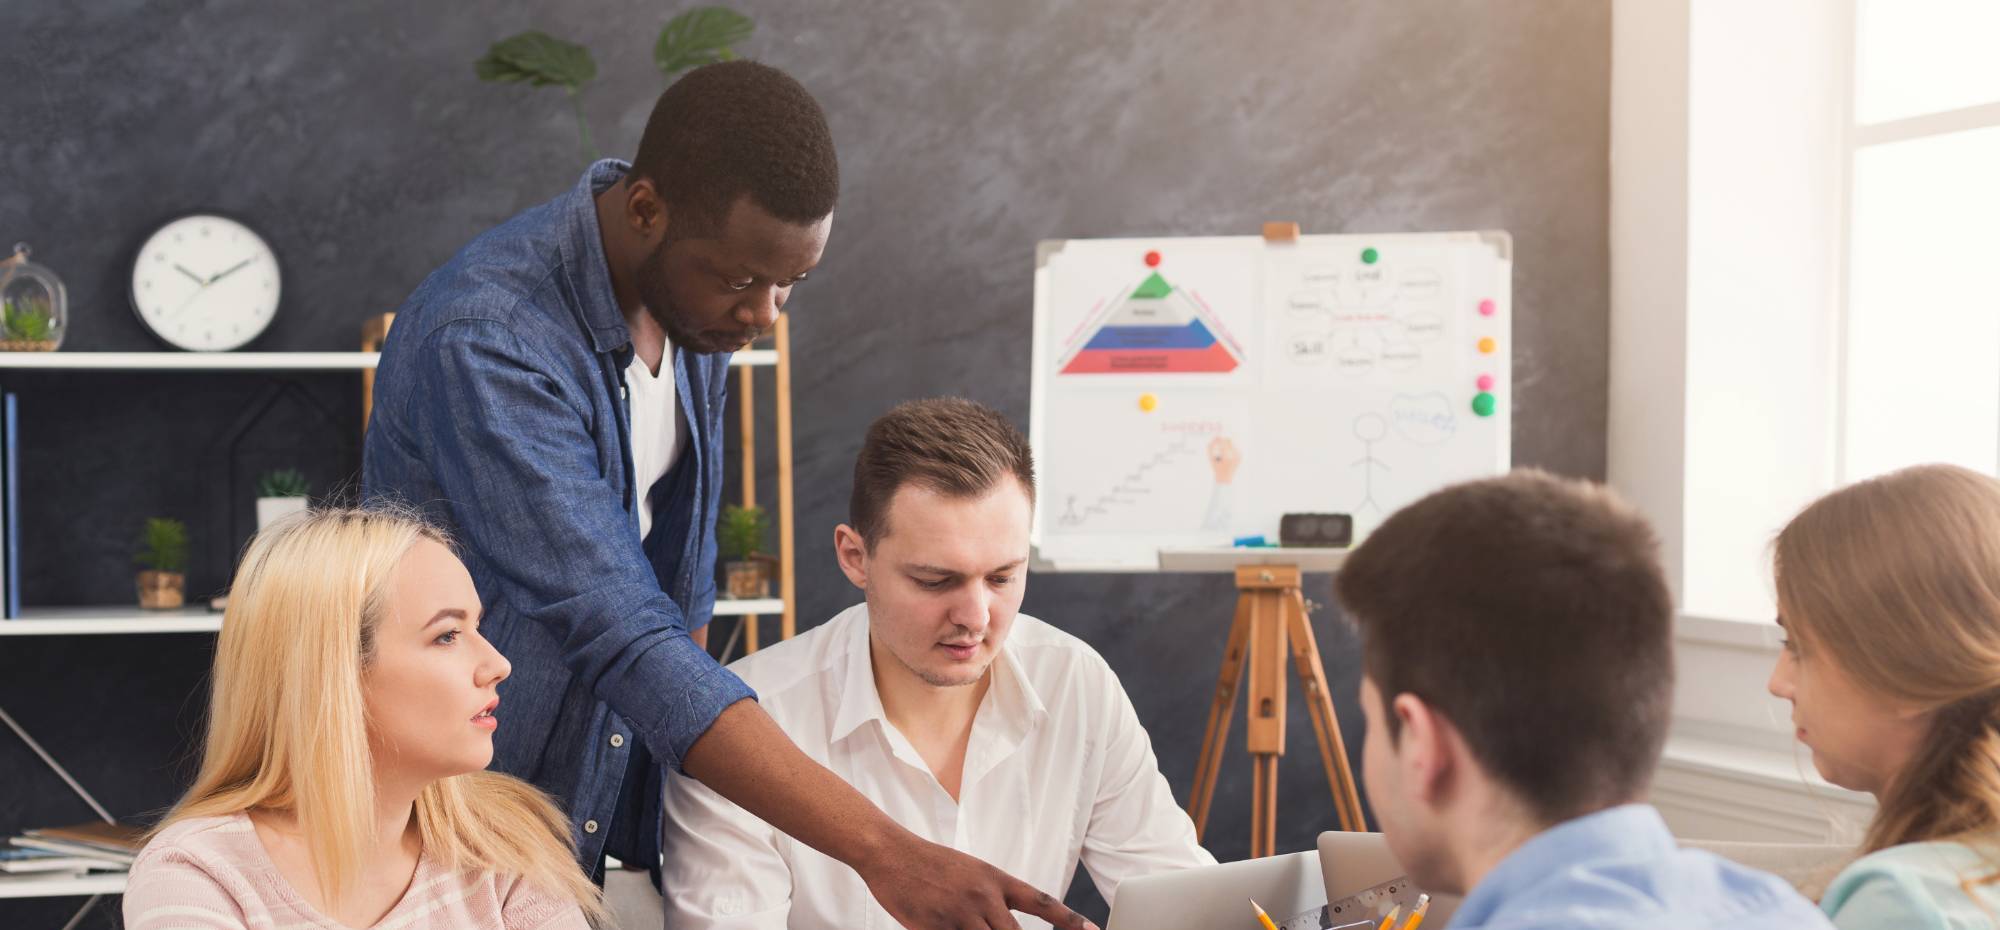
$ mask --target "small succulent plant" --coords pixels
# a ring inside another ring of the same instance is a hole
[[[260,497],[270,498],[293,497],[304,497],[309,495],[309,485],[304,475],[297,469],[288,468],[268,472],[261,476],[258,485]]]
[[[150,518],[146,522],[140,541],[141,548],[134,558],[137,563],[152,570],[171,573],[183,573],[187,569],[189,548],[187,529],[182,521],[164,518]]]
[[[42,342],[50,338],[53,325],[53,315],[45,298],[27,297],[7,300],[0,307],[0,338],[10,341]]]

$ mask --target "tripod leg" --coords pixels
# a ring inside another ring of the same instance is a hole
[[[1246,718],[1246,744],[1249,752],[1282,756],[1285,750],[1287,715],[1286,709],[1287,697],[1286,664],[1288,631],[1282,592],[1274,589],[1254,591],[1248,651],[1249,682]]]
[[[1286,592],[1284,607],[1286,625],[1290,631],[1290,647],[1296,671],[1302,685],[1314,728],[1323,765],[1329,780],[1341,830],[1353,832],[1366,829],[1356,783],[1344,746],[1323,666],[1301,593],[1295,588]]]
[[[1278,767],[1281,756],[1256,752],[1253,756],[1253,812],[1250,856],[1255,859],[1275,855],[1275,841]]]
[[[1233,713],[1236,693],[1242,676],[1249,633],[1251,604],[1248,594],[1239,598],[1235,616],[1230,630],[1206,727],[1189,802],[1188,812],[1195,825],[1198,842],[1203,834]]]

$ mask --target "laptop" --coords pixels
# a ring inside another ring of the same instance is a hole
[[[1405,872],[1390,850],[1382,834],[1330,831],[1320,834],[1318,841],[1318,860],[1323,879],[1324,902],[1331,904],[1404,876]],[[1434,894],[1422,926],[1426,928],[1445,927],[1460,902],[1459,897]],[[1332,926],[1339,926],[1369,916],[1363,915],[1333,915]],[[1404,895],[1414,902],[1417,889]]]
[[[1259,925],[1249,902],[1254,899],[1277,922],[1327,903],[1318,853],[1309,851],[1128,878],[1119,885],[1106,930],[1257,930]]]

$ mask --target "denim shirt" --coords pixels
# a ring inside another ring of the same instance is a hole
[[[1474,887],[1452,917],[1451,930],[1762,930],[1831,930],[1818,908],[1777,877],[1741,866],[1703,851],[1680,848],[1653,807],[1635,804],[1612,808],[1562,823],[1530,839],[1501,861]]]
[[[364,494],[418,505],[452,532],[483,603],[482,633],[513,665],[501,687],[493,768],[524,778],[552,795],[569,815],[582,863],[594,873],[605,851],[638,864],[658,861],[660,761],[679,769],[688,750],[726,707],[754,693],[692,641],[689,631],[708,623],[714,606],[715,518],[722,482],[722,439],[728,354],[672,353],[673,377],[690,436],[686,452],[655,487],[652,533],[640,540],[636,509],[649,498],[635,484],[623,374],[634,352],[603,253],[594,198],[630,167],[610,159],[593,164],[572,190],[479,236],[424,281],[400,308],[382,353],[364,452]]]

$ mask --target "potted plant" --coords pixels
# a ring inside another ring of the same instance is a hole
[[[0,351],[51,351],[58,348],[63,338],[67,309],[66,288],[53,271],[28,260],[29,250],[26,243],[16,243],[12,257],[0,260]]]
[[[726,506],[723,511],[717,530],[719,551],[725,560],[726,596],[731,599],[756,599],[769,597],[772,569],[776,560],[762,553],[763,542],[769,530],[769,515],[760,507]]]
[[[137,584],[140,606],[147,609],[175,609],[183,606],[185,599],[185,574],[189,550],[186,525],[180,521],[163,518],[149,518],[146,524],[135,561],[148,569],[137,573]]]
[[[17,300],[10,298],[0,301],[0,350],[13,351],[49,351],[56,348],[57,342],[53,337],[53,313],[47,298],[25,297]]]
[[[296,469],[286,468],[265,473],[259,480],[259,494],[256,504],[257,527],[260,532],[276,521],[291,514],[303,511],[308,507],[309,486],[303,474]]]

